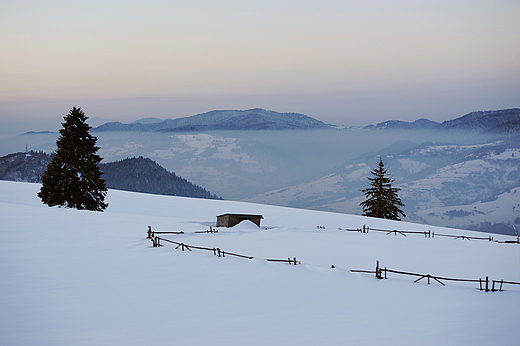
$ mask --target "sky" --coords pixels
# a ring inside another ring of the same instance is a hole
[[[72,106],[81,107],[94,122],[113,121],[130,122],[144,117],[173,118],[188,116],[216,109],[246,109],[258,107],[283,112],[299,112],[336,125],[366,125],[392,119],[412,121],[422,117],[441,122],[478,110],[491,110],[520,107],[520,1],[429,1],[337,0],[235,1],[227,0],[135,1],[129,0],[49,1],[4,0],[0,4],[0,131],[56,130]]]

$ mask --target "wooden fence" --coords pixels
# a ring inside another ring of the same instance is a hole
[[[189,245],[164,238],[159,237],[154,234],[186,234],[183,232],[158,232],[152,231],[150,225],[147,232],[147,239],[151,240],[153,244],[153,247],[159,247],[164,246],[160,243],[162,241],[176,245],[175,249],[179,249],[179,248],[183,251],[192,251],[192,249],[202,250],[207,251],[212,251],[214,255],[220,257],[231,256],[248,259],[253,259],[253,256],[247,256],[225,251],[218,248],[212,248]],[[282,262],[296,265],[302,263],[295,258],[279,259],[265,259],[266,261],[273,262]],[[219,232],[211,227],[209,231],[199,231],[193,233],[217,233]]]
[[[520,282],[516,282],[500,280],[489,280],[488,275],[484,281],[482,278],[476,279],[464,279],[435,276],[428,274],[423,274],[401,271],[380,267],[379,261],[376,261],[376,266],[375,271],[354,269],[350,272],[366,273],[375,274],[376,279],[387,279],[387,274],[389,273],[419,277],[413,283],[426,279],[429,285],[432,279],[445,287],[444,281],[467,282],[478,282],[480,290],[489,291],[502,291],[503,284],[516,285],[520,285]],[[151,240],[154,247],[162,247],[161,241],[177,245],[175,249],[180,249],[183,251],[191,251],[194,249],[213,252],[214,255],[220,257],[231,256],[248,259],[253,259],[253,257],[225,251],[218,248],[212,248],[190,245],[157,236],[156,234],[166,234],[179,235],[186,234],[182,231],[176,232],[159,232],[153,231],[149,225],[146,238]],[[436,234],[430,231],[411,231],[397,230],[371,229],[365,225],[359,229],[347,229],[344,231],[352,231],[364,233],[371,231],[386,232],[388,235],[393,233],[395,235],[400,234],[406,237],[406,234],[421,234],[428,238],[434,238],[435,235],[443,237],[450,237],[454,239],[480,240],[493,241],[501,243],[520,243],[518,236],[516,241],[502,241],[494,240],[492,236],[486,237],[472,237],[461,235],[461,236],[445,234]],[[288,257],[287,259],[264,259],[270,262],[280,262],[297,265],[302,263],[295,258]],[[218,233],[218,230],[211,227],[209,231],[197,231],[193,233]],[[326,228],[323,226],[317,226],[320,228]]]
[[[423,235],[427,238],[446,237],[455,239],[472,240],[478,240],[493,241],[499,243],[520,244],[520,236],[517,236],[517,240],[511,241],[505,241],[495,240],[493,236],[483,237],[479,237],[460,235],[456,235],[436,233],[430,230],[426,231],[415,231],[391,229],[383,229],[371,228],[365,225],[361,228],[355,229],[345,229],[343,230],[349,232],[367,233],[370,231],[380,232],[384,232],[388,235],[392,234],[396,235],[399,234],[405,237],[409,234],[419,234]],[[344,229],[339,228],[340,230]]]
[[[502,291],[503,284],[520,285],[520,282],[515,282],[500,280],[492,280],[492,286],[490,289],[490,281],[487,275],[484,281],[482,278],[476,279],[464,279],[435,276],[428,274],[421,274],[409,272],[393,270],[385,267],[383,268],[379,266],[379,261],[376,261],[376,266],[375,271],[365,270],[351,270],[351,272],[368,273],[375,274],[376,279],[387,279],[387,273],[391,273],[403,275],[413,276],[420,277],[413,282],[415,283],[423,279],[427,279],[427,283],[430,284],[430,280],[434,280],[443,286],[446,285],[441,281],[469,282],[479,283],[479,289],[486,292],[493,291]],[[497,284],[500,283],[500,285],[498,289],[495,288],[495,284]]]

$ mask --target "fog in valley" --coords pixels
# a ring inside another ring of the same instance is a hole
[[[486,138],[452,132],[444,133],[433,131],[398,131],[394,130],[376,131],[368,131],[341,129],[323,129],[325,130],[225,131],[171,133],[123,132],[93,132],[98,138],[99,153],[105,163],[137,156],[149,157],[164,167],[226,199],[239,200],[251,197],[267,191],[304,182],[362,155],[377,153],[390,146],[389,151],[384,154],[397,154],[402,150],[427,142],[437,142],[459,144],[483,142]],[[25,150],[27,145],[28,150],[51,152],[55,150],[56,133],[29,133],[2,140],[0,156]]]

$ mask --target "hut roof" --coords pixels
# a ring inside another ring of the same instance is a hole
[[[227,216],[234,217],[238,217],[245,218],[243,217],[250,218],[258,218],[263,219],[263,217],[262,215],[248,214],[238,214],[230,213],[226,213],[224,214],[216,216],[218,217]]]

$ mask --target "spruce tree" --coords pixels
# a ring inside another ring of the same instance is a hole
[[[56,154],[48,165],[46,171],[41,175],[42,186],[38,195],[44,203],[50,206],[62,206],[84,210],[102,211],[109,205],[103,202],[107,191],[105,180],[101,179],[102,173],[97,165],[103,159],[95,153],[100,149],[96,145],[97,137],[90,135],[89,131],[91,127],[86,123],[87,118],[81,108],[73,107],[62,124],[63,128],[59,130],[61,136],[56,140],[57,148]]]
[[[399,188],[394,188],[390,185],[394,180],[386,176],[387,170],[385,169],[383,161],[381,157],[378,165],[379,166],[370,173],[374,176],[372,177],[368,177],[371,187],[363,190],[362,191],[367,199],[360,204],[363,208],[363,216],[367,216],[395,220],[400,220],[399,214],[406,216],[399,207],[405,207],[398,195]]]

